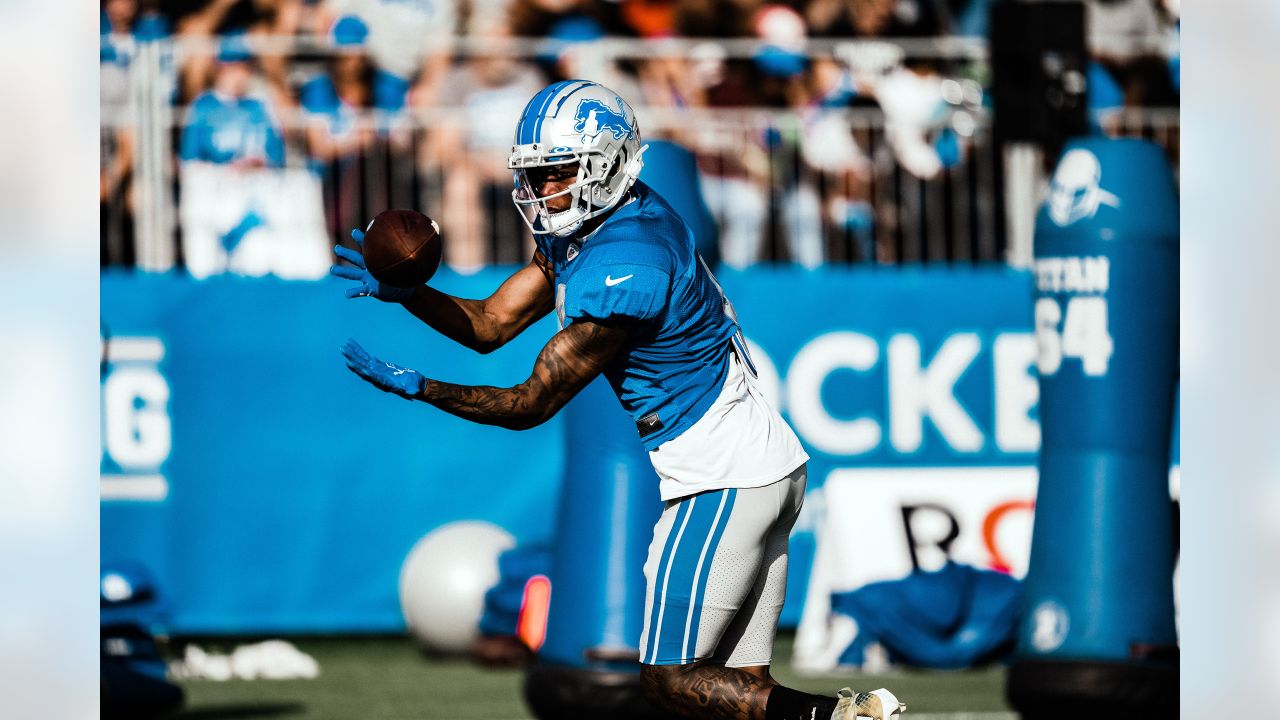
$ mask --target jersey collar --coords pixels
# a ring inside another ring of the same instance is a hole
[[[627,198],[613,209],[598,226],[585,236],[575,236],[570,240],[580,244],[584,244],[598,233],[621,213],[623,209],[635,202],[639,199],[639,195],[634,186],[629,190]]]

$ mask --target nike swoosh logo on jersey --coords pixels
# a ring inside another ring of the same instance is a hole
[[[606,276],[605,283],[608,286],[612,287],[634,277],[634,274],[630,274],[625,276],[615,279],[608,275]]]

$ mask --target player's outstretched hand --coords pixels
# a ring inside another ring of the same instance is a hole
[[[411,400],[423,390],[426,380],[422,375],[411,369],[400,367],[391,363],[382,361],[372,356],[350,337],[340,351],[346,359],[347,367],[362,378],[384,391],[393,393]]]
[[[360,250],[354,250],[341,246],[335,246],[335,253],[342,259],[350,262],[352,266],[343,265],[339,262],[332,265],[330,269],[331,275],[356,282],[355,286],[348,288],[345,293],[347,298],[366,297],[373,297],[386,302],[403,302],[413,296],[414,289],[410,288],[398,288],[384,285],[378,282],[367,269],[362,252],[363,248],[364,232],[358,229],[352,229],[351,236]]]

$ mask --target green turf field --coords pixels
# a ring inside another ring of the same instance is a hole
[[[183,681],[187,696],[186,708],[177,717],[186,720],[206,719],[303,718],[310,720],[408,720],[437,719],[519,720],[531,717],[521,699],[522,672],[515,670],[485,670],[463,660],[425,659],[408,639],[381,638],[373,639],[299,639],[292,642],[319,662],[322,674],[318,679],[299,681]],[[775,677],[783,683],[812,692],[831,693],[845,684],[861,690],[887,686],[910,706],[905,720],[1002,720],[1007,717],[1003,694],[1003,669],[957,672],[902,672],[879,676],[798,677],[790,671],[789,662],[779,662],[774,669]],[[774,656],[784,660],[790,658],[792,637],[780,637]]]

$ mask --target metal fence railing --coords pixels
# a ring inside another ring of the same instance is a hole
[[[118,182],[103,184],[101,244],[103,263],[161,270],[180,264],[198,272],[211,243],[231,251],[246,234],[270,234],[271,242],[303,254],[322,253],[384,208],[413,207],[441,221],[446,237],[446,262],[460,268],[527,261],[532,244],[509,199],[511,177],[504,164],[519,107],[549,77],[536,68],[546,42],[456,43],[453,73],[462,75],[508,52],[506,73],[523,81],[481,89],[446,81],[434,104],[396,111],[336,107],[321,114],[306,105],[303,86],[330,70],[334,50],[315,40],[275,39],[257,49],[292,53],[287,88],[253,80],[268,109],[264,120],[279,137],[282,156],[271,161],[210,163],[184,161],[182,149],[196,117],[178,79],[185,59],[212,50],[198,43],[144,42],[130,63],[127,100],[102,113],[103,178],[128,165]],[[828,107],[814,99],[771,106],[683,102],[653,96],[643,62],[683,57],[678,71],[704,75],[707,41],[624,41],[593,44],[587,67],[604,67],[632,88],[644,138],[674,140],[695,152],[705,198],[719,227],[722,260],[737,266],[766,261],[821,264],[1003,261],[1005,217],[1000,185],[1001,162],[975,76],[986,55],[983,43],[951,39],[892,43],[826,43],[805,48],[810,64],[824,61],[838,72],[886,73],[909,55],[929,60],[948,102],[926,122],[912,122],[857,103]],[[1111,134],[1151,137],[1178,157],[1178,112],[1174,110],[1118,112],[1104,127]],[[722,41],[713,54],[722,65],[749,61],[760,48],[755,41]],[[272,261],[258,259],[243,267],[274,273]],[[323,264],[308,260],[305,276]],[[124,153],[131,162],[112,164]]]
[[[1129,137],[1140,138],[1152,141],[1164,148],[1177,177],[1180,166],[1180,110],[1176,107],[1169,108],[1134,108],[1117,111],[1102,120],[1103,131],[1111,137]]]

